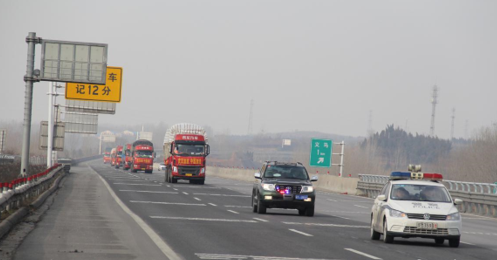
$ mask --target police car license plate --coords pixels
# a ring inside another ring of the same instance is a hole
[[[434,230],[438,228],[438,224],[437,223],[427,222],[418,222],[417,224],[417,228],[419,229],[423,229]]]
[[[186,173],[185,176],[192,176],[192,173]]]
[[[295,199],[298,200],[303,200],[308,198],[308,195],[295,195]]]

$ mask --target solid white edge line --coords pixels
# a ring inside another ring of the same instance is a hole
[[[310,237],[310,236],[314,236],[313,235],[306,233],[293,229],[288,229],[291,231],[302,235]]]
[[[161,239],[159,235],[147,224],[137,215],[130,210],[119,198],[111,188],[104,178],[99,175],[93,168],[89,167],[89,169],[99,176],[99,177],[107,188],[109,192],[118,204],[128,215],[132,217],[135,221],[145,232],[158,247],[164,254],[168,258],[171,260],[184,260],[178,255],[177,255],[167,243]]]
[[[346,250],[363,256],[367,257],[371,259],[377,260],[381,260],[383,258],[379,258],[375,256],[371,255],[368,254],[354,249],[348,248],[343,248]]]

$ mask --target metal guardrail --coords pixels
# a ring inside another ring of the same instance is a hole
[[[54,176],[56,176],[63,169],[60,164],[57,164],[52,167],[40,173],[25,178],[21,178],[5,183],[0,183],[0,215],[6,211],[10,211],[22,207],[24,203],[38,196],[50,187]]]
[[[444,180],[443,182],[451,194],[452,197],[462,199],[463,203],[458,206],[460,212],[480,215],[492,217],[497,217],[497,185],[489,183],[479,183]],[[375,175],[359,174],[359,180],[357,188],[361,193],[373,198],[377,196],[389,179],[389,176]]]

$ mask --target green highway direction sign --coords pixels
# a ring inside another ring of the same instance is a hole
[[[320,139],[312,139],[311,144],[310,156],[310,160],[309,165],[312,167],[331,167],[332,147],[332,140]]]

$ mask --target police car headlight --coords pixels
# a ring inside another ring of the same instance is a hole
[[[275,189],[275,185],[273,184],[262,184],[262,188],[265,190],[270,191],[274,191]]]
[[[457,212],[447,215],[447,219],[445,220],[450,221],[458,221],[462,218],[461,217],[459,213],[460,212]]]
[[[391,217],[400,218],[405,218],[407,217],[406,214],[400,211],[394,210],[395,209],[390,209],[389,213]]]
[[[312,193],[313,191],[313,186],[302,186],[301,194],[302,193]]]

